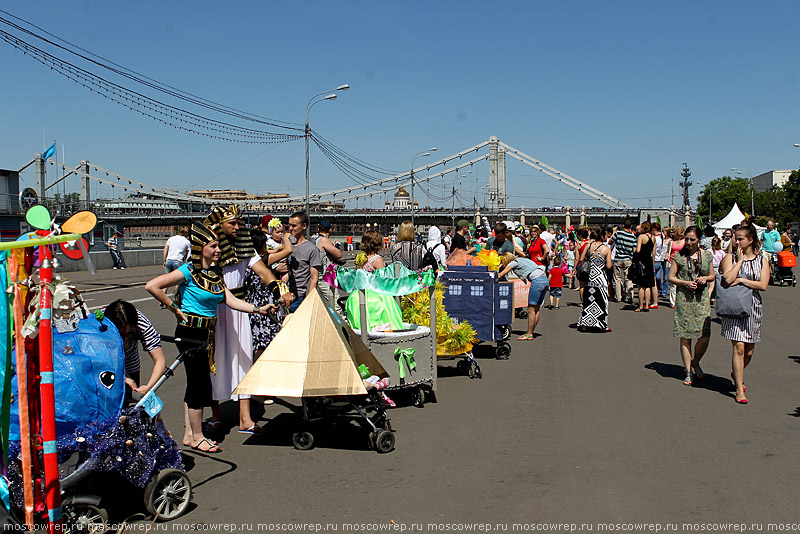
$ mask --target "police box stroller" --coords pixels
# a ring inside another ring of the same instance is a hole
[[[56,403],[56,429],[59,476],[62,494],[62,510],[66,531],[80,530],[103,531],[109,518],[101,495],[97,495],[98,482],[123,481],[140,494],[146,511],[156,520],[163,521],[177,518],[187,510],[192,496],[192,485],[183,468],[180,451],[158,415],[163,405],[154,392],[191,351],[204,349],[204,343],[198,343],[197,348],[180,354],[154,387],[135,407],[124,408],[124,357],[119,333],[110,321],[98,314],[76,322],[74,331],[53,332],[53,372]],[[23,509],[27,490],[23,466],[18,402],[12,405],[9,480],[12,508]],[[161,336],[163,341],[176,342],[175,338]],[[11,392],[16,400],[18,393],[14,387]]]
[[[311,449],[326,437],[326,428],[339,423],[350,424],[355,421],[367,435],[369,446],[381,454],[393,451],[395,444],[395,436],[378,391],[383,385],[388,373],[353,331],[337,314],[330,303],[313,288],[294,313],[286,317],[282,328],[253,365],[233,393],[285,398],[300,398],[301,406],[295,410],[299,417],[292,435],[292,444],[299,450]]]
[[[468,321],[476,331],[479,341],[496,343],[495,353],[496,359],[508,359],[511,353],[511,347],[508,341],[510,337],[514,311],[514,297],[513,282],[503,282],[498,280],[498,272],[491,270],[486,266],[467,265],[463,266],[452,265],[439,276],[445,288],[443,301],[447,315],[459,321]]]

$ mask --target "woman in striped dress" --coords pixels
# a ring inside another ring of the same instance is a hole
[[[605,332],[612,331],[608,326],[608,278],[606,274],[606,269],[611,269],[612,265],[611,252],[608,246],[604,244],[602,231],[598,229],[593,229],[590,234],[590,242],[586,247],[580,261],[590,261],[590,272],[589,279],[586,283],[584,289],[581,314],[578,324],[578,330],[584,332],[590,330]]]
[[[760,292],[767,289],[769,278],[769,263],[760,253],[760,244],[755,227],[749,221],[736,229],[734,236],[735,240],[732,251],[722,260],[721,271],[725,282],[731,285],[743,285],[752,289],[752,304],[749,317],[722,317],[722,336],[732,341],[732,378],[736,388],[735,401],[740,404],[747,404],[743,379],[743,372],[752,359],[755,345],[760,339],[760,332],[762,317],[762,301]]]

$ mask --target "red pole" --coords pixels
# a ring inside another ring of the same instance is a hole
[[[39,274],[41,287],[40,296],[39,349],[39,368],[41,379],[40,383],[42,444],[45,481],[45,500],[48,511],[48,530],[50,534],[61,530],[62,514],[60,495],[60,485],[57,452],[57,441],[55,423],[55,412],[52,329],[52,295],[50,287],[53,278],[52,257],[49,245],[39,247],[41,263]]]

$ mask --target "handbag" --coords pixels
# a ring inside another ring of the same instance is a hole
[[[579,281],[588,281],[590,278],[591,265],[590,258],[593,253],[591,250],[591,246],[589,244],[589,252],[585,255],[583,260],[576,269],[577,276]]]
[[[590,270],[591,266],[588,258],[584,258],[584,261],[580,263],[576,270],[577,274],[578,280],[583,281],[588,281],[590,277]]]
[[[717,286],[716,293],[716,315],[722,317],[748,317],[752,308],[753,290],[746,286],[740,284],[731,286],[726,283],[721,275],[717,274],[716,277]]]
[[[638,285],[643,277],[644,273],[644,264],[638,260],[634,260],[628,270],[627,279]]]

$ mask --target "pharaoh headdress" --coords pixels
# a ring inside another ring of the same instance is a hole
[[[225,286],[221,274],[217,268],[204,269],[202,262],[202,250],[209,243],[218,239],[216,233],[205,225],[192,224],[190,237],[191,249],[191,272],[193,280],[202,288],[212,293],[217,294],[224,292]]]
[[[221,232],[221,223],[236,220],[242,223],[241,218],[241,213],[237,205],[233,204],[229,206],[214,206],[209,215],[205,220],[204,224],[217,234],[219,241],[221,254],[220,259],[217,265],[221,267],[232,265],[251,258],[256,253],[248,231],[242,227],[235,238],[228,237]]]

